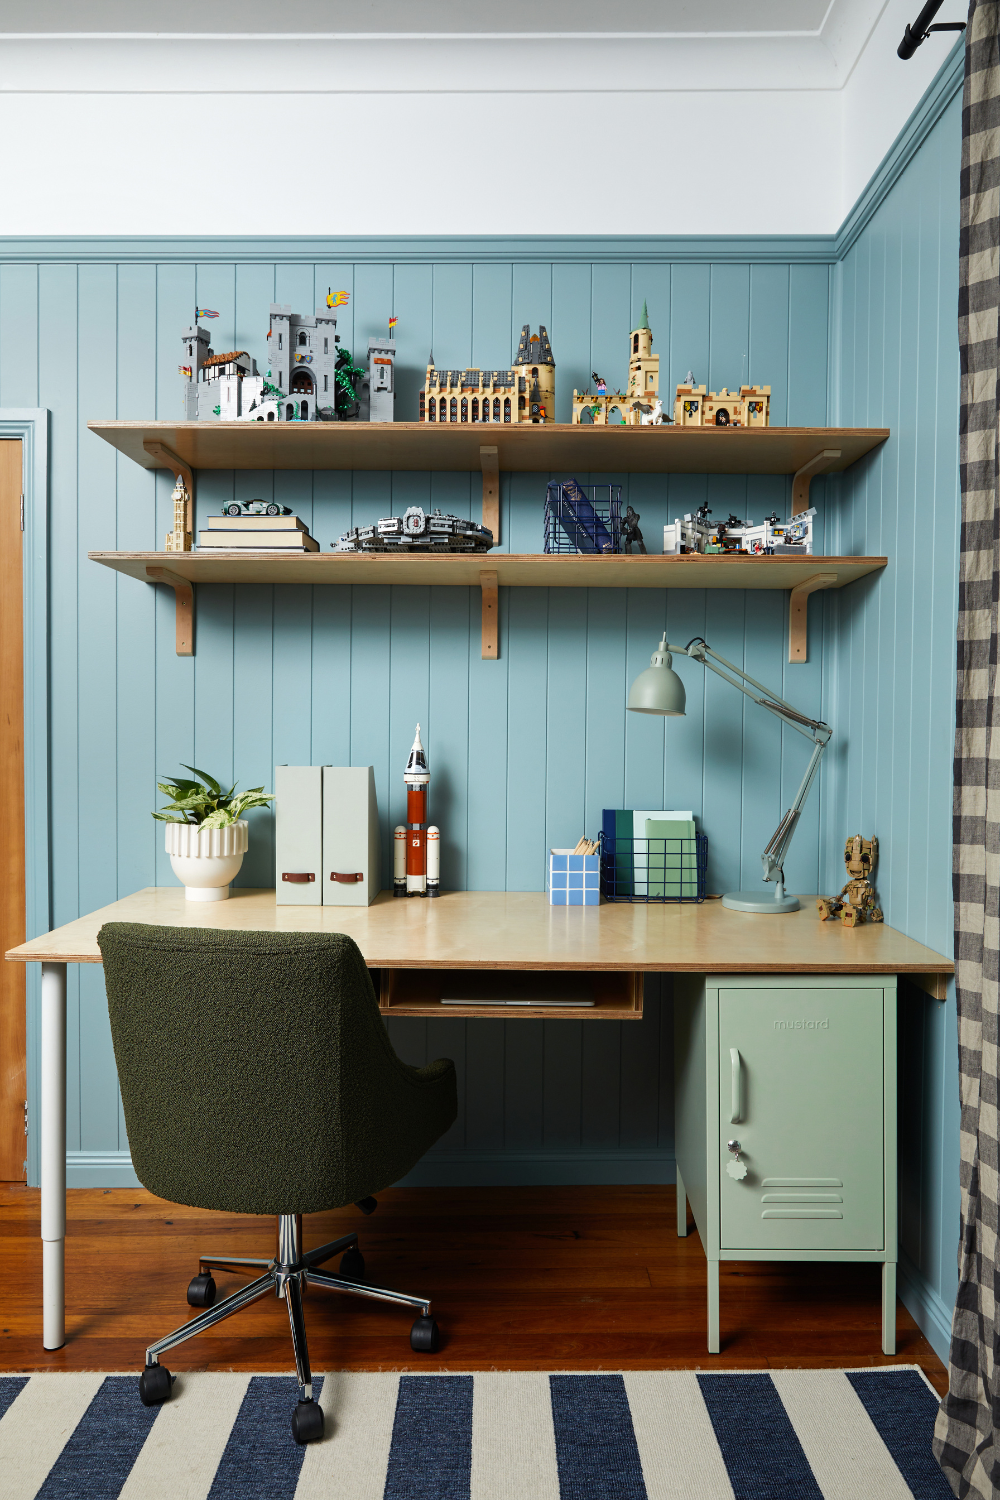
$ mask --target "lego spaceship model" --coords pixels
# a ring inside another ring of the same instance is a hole
[[[419,896],[436,897],[440,894],[440,829],[426,824],[427,793],[430,777],[426,754],[420,738],[419,722],[404,774],[407,791],[407,823],[394,828],[394,854],[393,897]]]
[[[491,530],[465,518],[444,514],[436,507],[428,516],[420,506],[411,506],[400,516],[383,518],[368,526],[351,528],[333,544],[333,550],[339,552],[371,551],[486,552],[493,546],[494,538]]]

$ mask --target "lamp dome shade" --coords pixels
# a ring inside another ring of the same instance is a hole
[[[672,659],[664,636],[651,659],[650,666],[641,673],[632,684],[628,696],[627,707],[629,711],[666,716],[684,716],[686,711],[686,692],[682,681],[672,669]]]

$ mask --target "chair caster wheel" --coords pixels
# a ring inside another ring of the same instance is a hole
[[[324,1418],[322,1408],[314,1401],[304,1401],[300,1400],[293,1413],[291,1422],[293,1436],[296,1442],[301,1445],[321,1439],[324,1431]]]
[[[411,1347],[414,1351],[432,1353],[437,1352],[439,1345],[439,1329],[435,1320],[429,1316],[424,1316],[416,1319],[411,1328],[410,1341]]]
[[[346,1279],[359,1282],[364,1280],[365,1272],[365,1263],[363,1255],[357,1247],[351,1247],[341,1257],[339,1268],[339,1274]]]
[[[170,1397],[172,1386],[172,1377],[168,1369],[159,1363],[145,1368],[139,1380],[139,1392],[142,1403],[148,1407],[161,1404]]]
[[[195,1276],[189,1284],[187,1291],[187,1303],[193,1307],[209,1307],[214,1304],[216,1295],[216,1284],[213,1277],[208,1273],[202,1273]]]

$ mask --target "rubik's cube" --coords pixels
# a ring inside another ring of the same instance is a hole
[[[549,903],[555,905],[595,906],[600,904],[600,855],[575,854],[569,849],[550,849],[548,886],[549,890]]]

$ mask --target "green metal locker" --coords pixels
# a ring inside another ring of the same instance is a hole
[[[686,1200],[690,1201],[709,1264],[709,1350],[719,1351],[718,1267],[722,1259],[876,1260],[883,1264],[883,1351],[895,1349],[896,1172],[896,978],[828,975],[677,977],[675,989],[676,1142],[678,1171],[678,1233],[687,1233]]]

